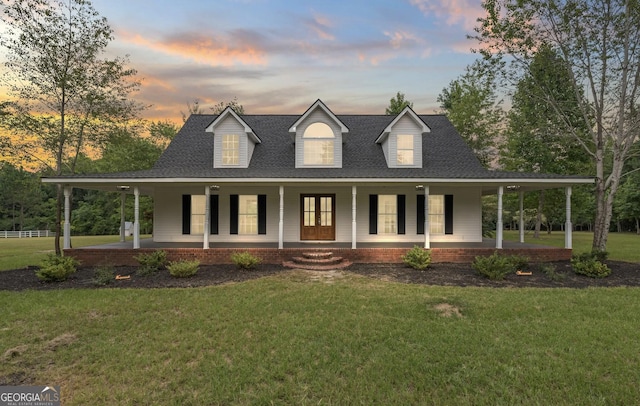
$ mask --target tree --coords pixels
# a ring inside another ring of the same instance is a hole
[[[173,123],[165,120],[166,121],[159,121],[155,122],[153,121],[148,124],[148,129],[150,136],[151,140],[157,145],[161,146],[163,150],[175,136],[177,134],[178,130],[177,126]]]
[[[244,107],[240,104],[238,102],[236,97],[234,97],[234,99],[226,103],[222,102],[222,101],[217,104],[213,107],[211,109],[213,112],[213,114],[219,114],[227,108],[225,107],[230,107],[239,115],[243,115],[244,113]]]
[[[385,115],[396,115],[401,113],[407,106],[413,109],[413,103],[405,99],[405,95],[401,92],[397,92],[396,96],[391,98],[389,106],[385,110]]]
[[[640,132],[640,115],[637,108],[640,95],[640,5],[634,0],[533,0],[525,2],[518,0],[484,0],[483,6],[487,13],[476,30],[481,52],[486,59],[495,63],[495,69],[504,68],[504,78],[513,82],[526,73],[536,50],[546,46],[555,50],[569,73],[567,86],[572,90],[574,102],[567,106],[560,101],[551,89],[539,84],[545,100],[558,120],[563,121],[570,137],[578,144],[591,159],[595,172],[595,189],[596,211],[592,249],[605,251],[614,199],[619,187],[624,165],[630,149]],[[575,126],[573,112],[575,105],[579,106],[581,125]],[[583,135],[584,128],[588,129],[588,142]]]
[[[573,94],[573,90],[568,86],[570,74],[556,53],[550,47],[543,47],[535,53],[527,72],[518,82],[512,100],[512,107],[508,115],[508,124],[505,133],[505,142],[501,151],[500,161],[506,170],[546,173],[570,174],[578,172],[585,172],[588,168],[588,159],[582,152],[582,148],[570,139],[562,136],[567,131],[565,122],[557,118],[549,104],[545,102],[546,94],[540,89],[543,87],[553,94],[554,98],[565,106],[565,110],[569,113],[571,104],[573,105],[570,121],[574,129],[584,124],[580,116],[580,111]],[[542,191],[537,193],[537,211],[534,238],[539,238],[543,216],[547,219],[559,217],[551,213],[557,213],[557,208],[563,208],[563,204],[549,204],[550,200],[558,203],[559,195],[558,191]],[[589,130],[583,127],[581,131],[583,139]]]
[[[493,75],[489,71],[485,71],[481,63],[477,62],[467,68],[465,73],[459,78],[451,82],[448,87],[443,89],[437,99],[442,109],[454,126],[473,150],[485,167],[490,165],[496,154],[496,141],[500,136],[504,115],[497,93]]]
[[[23,156],[37,159],[51,168],[56,176],[74,173],[78,157],[89,147],[99,144],[109,128],[125,124],[137,116],[140,106],[128,100],[128,95],[139,87],[139,82],[134,79],[136,71],[126,68],[126,59],[118,58],[110,60],[101,58],[113,36],[106,19],[98,14],[88,0],[51,1],[43,0],[0,0],[4,8],[2,20],[7,28],[0,40],[0,44],[7,50],[5,66],[10,95],[13,99],[9,105],[9,116],[1,121],[14,134],[23,135],[26,142],[14,145]],[[60,255],[60,242],[63,199],[61,186],[57,194],[55,250]],[[42,151],[44,157],[36,156],[32,151]]]
[[[200,103],[198,99],[194,99],[193,103],[187,102],[187,113],[181,111],[181,114],[183,122],[187,122],[186,121],[190,115],[195,114],[203,114],[203,111],[200,105]]]

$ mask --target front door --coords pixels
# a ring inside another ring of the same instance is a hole
[[[335,195],[320,195],[316,194],[310,195],[301,195],[301,240],[335,240]]]

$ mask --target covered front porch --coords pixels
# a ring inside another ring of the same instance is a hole
[[[281,249],[277,243],[221,243],[211,244],[209,249],[203,249],[201,243],[177,242],[167,243],[155,242],[151,239],[139,239],[139,248],[134,248],[134,241],[129,241],[72,249],[65,249],[65,255],[70,255],[81,261],[85,265],[91,266],[108,265],[115,266],[138,265],[135,256],[157,250],[163,250],[167,252],[169,260],[198,259],[203,264],[231,264],[230,256],[233,252],[247,251],[261,259],[263,263],[279,264],[305,252],[314,252],[331,251],[335,255],[357,263],[401,263],[403,255],[415,245],[411,243],[359,243],[356,249],[351,248],[351,243],[330,242],[322,243],[315,242],[311,243],[299,242],[285,243]],[[432,262],[471,263],[476,256],[489,256],[496,250],[496,239],[483,239],[483,242],[447,242],[431,243]],[[508,241],[503,241],[500,252],[506,255],[522,255],[527,257],[533,262],[544,262],[570,260],[572,250],[560,248]]]

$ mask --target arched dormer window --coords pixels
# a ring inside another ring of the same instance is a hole
[[[330,126],[322,122],[316,122],[309,125],[305,130],[303,134],[304,150],[304,165],[334,165],[334,148],[335,134]]]

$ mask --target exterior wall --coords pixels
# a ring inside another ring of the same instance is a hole
[[[331,251],[335,256],[339,256],[356,263],[402,263],[401,257],[411,248],[367,248],[354,250],[345,248],[317,249],[289,248],[280,250],[273,248],[249,248],[245,249],[219,248],[206,250],[194,248],[164,248],[170,261],[199,259],[202,265],[231,264],[230,255],[235,252],[246,251],[260,258],[263,263],[270,264],[279,264],[292,258],[301,256],[303,252],[316,251]],[[64,254],[71,256],[79,260],[83,266],[135,266],[140,265],[134,257],[138,255],[152,252],[156,249],[90,249],[81,248],[64,250]],[[456,263],[471,263],[476,256],[490,256],[496,249],[478,248],[452,249],[447,248],[431,249],[432,262],[439,263],[447,262]],[[538,248],[534,249],[509,249],[501,250],[504,254],[513,255],[523,255],[529,257],[532,262],[566,261],[570,260],[572,251],[568,249],[554,248]]]
[[[389,135],[384,142],[387,144],[388,152],[384,153],[387,159],[388,166],[392,168],[399,167],[422,167],[422,138],[421,129],[411,118],[405,115],[393,126]],[[414,165],[397,165],[397,136],[402,134],[413,135],[414,145]]]
[[[251,147],[251,152],[248,144],[253,144],[253,140],[249,141],[243,126],[239,123],[236,120],[232,115],[228,115],[215,129],[214,136],[214,152],[213,163],[215,168],[224,167],[247,168],[248,166],[249,158],[253,150],[253,145]],[[231,166],[222,164],[222,134],[235,134],[239,135],[239,164]]]
[[[413,187],[391,186],[357,186],[357,242],[398,242],[424,244],[424,234],[418,234],[416,225],[417,217],[416,208],[418,192]],[[211,192],[219,195],[219,234],[208,237],[213,245],[216,241],[227,242],[278,242],[279,206],[279,186],[246,187],[222,185],[218,192]],[[300,242],[300,194],[336,194],[336,214],[335,218],[336,230],[335,242],[351,242],[352,224],[352,193],[351,186],[284,186],[284,242]],[[453,194],[454,211],[453,216],[453,234],[430,234],[430,242],[482,242],[481,191],[477,188],[452,188],[430,187],[430,194]],[[153,240],[157,242],[202,242],[203,235],[182,235],[182,194],[204,195],[204,185],[197,187],[190,186],[157,188],[155,199]],[[229,235],[230,194],[267,194],[267,235]],[[369,194],[406,194],[406,234],[402,235],[369,234]]]
[[[335,136],[334,143],[334,165],[331,167],[342,168],[342,145],[343,139],[340,126],[328,115],[322,110],[322,109],[318,108],[296,127],[295,144],[295,168],[304,167],[304,140],[302,137],[307,127],[311,124],[317,122],[322,122],[328,125],[332,129]],[[324,168],[328,166],[320,166]]]

